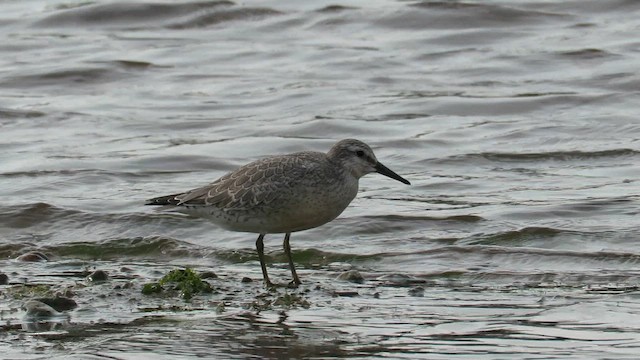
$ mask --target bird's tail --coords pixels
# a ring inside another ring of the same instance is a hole
[[[181,202],[176,197],[181,194],[174,194],[172,195],[168,195],[154,198],[146,200],[145,205],[177,205]]]

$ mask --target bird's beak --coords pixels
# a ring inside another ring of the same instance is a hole
[[[410,182],[394,172],[379,162],[378,161],[375,167],[376,172],[391,178],[399,181],[405,184],[410,185]]]

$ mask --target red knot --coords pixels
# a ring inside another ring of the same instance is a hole
[[[172,207],[181,212],[205,218],[226,229],[233,231],[258,233],[256,245],[265,284],[273,287],[269,278],[264,258],[264,247],[263,240],[266,234],[285,233],[283,247],[288,260],[293,279],[290,285],[297,286],[301,283],[295,269],[291,254],[290,239],[291,233],[317,227],[331,221],[341,214],[357,194],[359,179],[369,173],[376,172],[406,184],[410,182],[380,163],[368,145],[356,139],[346,139],[338,142],[326,153],[309,151],[268,157],[249,163],[205,186],[181,193],[154,198],[147,201],[146,205],[162,205]]]

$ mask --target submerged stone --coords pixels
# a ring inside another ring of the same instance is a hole
[[[33,251],[20,255],[17,259],[18,261],[29,262],[38,262],[47,261],[49,260],[47,256],[41,252],[37,251]]]
[[[393,286],[402,287],[426,283],[426,281],[422,279],[417,278],[404,274],[389,274],[378,277],[377,280],[383,283],[387,286]]]
[[[364,278],[359,271],[355,270],[350,270],[340,274],[337,278],[338,280],[351,282],[356,283],[362,283],[364,282]]]
[[[26,311],[26,316],[34,318],[45,318],[55,316],[60,313],[50,306],[40,301],[36,300],[29,300],[23,304],[22,308]]]
[[[424,295],[425,290],[424,287],[420,286],[416,286],[418,287],[414,287],[408,290],[408,294],[411,296],[416,297],[423,297]]]

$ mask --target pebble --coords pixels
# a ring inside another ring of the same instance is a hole
[[[108,275],[105,271],[101,270],[96,270],[87,277],[88,280],[92,282],[104,282],[109,280],[109,276]]]

